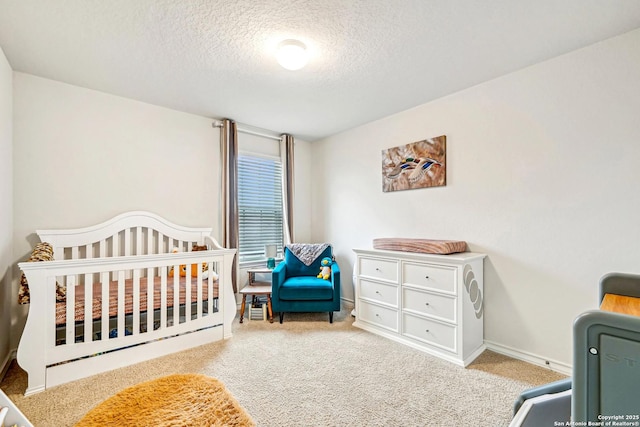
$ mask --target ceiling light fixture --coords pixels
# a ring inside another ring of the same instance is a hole
[[[278,46],[278,49],[276,54],[276,58],[279,64],[286,69],[291,70],[298,70],[306,65],[308,58],[305,44],[300,41],[292,39],[282,41]]]

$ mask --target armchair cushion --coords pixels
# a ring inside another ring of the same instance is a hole
[[[289,277],[282,285],[279,290],[279,298],[283,300],[332,300],[334,291],[334,287],[331,281],[309,276]]]

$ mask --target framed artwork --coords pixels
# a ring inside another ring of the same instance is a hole
[[[382,186],[383,192],[387,192],[441,186],[446,186],[446,135],[436,137],[400,146],[382,150]]]

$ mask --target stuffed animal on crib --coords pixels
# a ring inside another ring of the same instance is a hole
[[[207,280],[209,272],[207,264],[203,263],[202,266],[202,278]],[[198,264],[191,264],[191,277],[197,277],[198,271]],[[186,270],[187,268],[184,264],[179,266],[179,277],[186,277]],[[199,246],[194,244],[191,251],[197,251],[208,250],[207,245]],[[169,277],[173,277],[174,273],[174,268],[172,267],[169,272]],[[178,253],[180,252],[179,248],[174,247],[171,253]],[[214,273],[213,279],[217,279],[217,274]]]
[[[320,272],[317,276],[317,278],[320,278],[328,281],[331,275],[331,271],[332,259],[328,257],[326,257],[321,260]]]

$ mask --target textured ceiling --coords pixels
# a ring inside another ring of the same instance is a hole
[[[0,45],[14,70],[212,118],[230,117],[243,124],[286,133],[311,141],[415,106],[524,67],[640,27],[640,0],[627,0],[201,0],[0,0]],[[300,71],[288,71],[279,66],[272,55],[278,42],[287,38],[297,38],[308,44],[312,56],[308,65]]]

